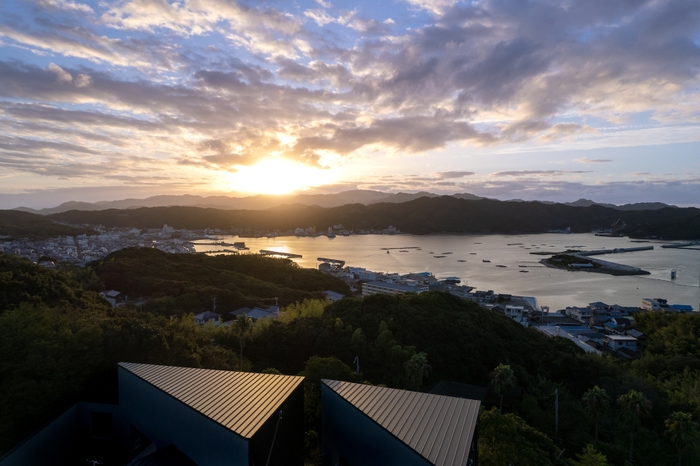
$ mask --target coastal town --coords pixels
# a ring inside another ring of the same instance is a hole
[[[479,290],[465,283],[458,277],[436,278],[431,272],[417,272],[406,274],[376,272],[360,267],[346,266],[345,261],[319,257],[319,270],[345,281],[355,295],[422,293],[428,291],[443,291],[504,315],[526,327],[532,327],[548,336],[566,338],[587,352],[596,354],[613,353],[624,358],[637,357],[637,341],[644,336],[632,328],[635,314],[641,312],[687,313],[696,311],[691,305],[670,303],[666,298],[644,298],[638,307],[596,302],[583,306],[573,304],[562,309],[551,310],[546,306],[540,306],[535,296],[522,296]],[[177,230],[165,224],[162,229],[106,229],[100,226],[94,228],[97,234],[59,237],[46,240],[12,239],[0,240],[0,252],[26,258],[44,267],[53,268],[62,262],[82,266],[105,257],[112,252],[131,247],[153,248],[176,254],[196,254],[196,244],[221,247],[206,254],[229,254],[252,253],[244,242],[225,243],[220,237],[231,232],[216,229],[194,230]],[[592,271],[617,274],[642,274],[649,273],[640,269],[589,258],[594,255],[649,250],[651,245],[635,248],[589,251],[564,251],[541,261],[545,266],[576,271]],[[264,308],[243,308],[224,313],[217,312],[214,301],[213,310],[195,315],[195,324],[209,323],[229,325],[240,315],[246,315],[252,319],[277,319],[285,312],[277,305]],[[340,224],[320,233],[310,228],[271,233],[271,235],[324,236],[359,234],[396,234],[401,232],[392,227],[381,231],[347,231]],[[126,306],[129,298],[118,290],[105,290],[99,294],[114,307]],[[259,254],[291,258],[299,258],[297,254],[260,249]],[[331,301],[342,299],[344,295],[331,291],[326,291],[327,298]],[[249,231],[233,231],[244,239]],[[669,247],[688,247],[696,243],[683,243]],[[257,231],[252,237],[260,237]]]

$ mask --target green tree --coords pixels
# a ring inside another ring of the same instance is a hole
[[[509,365],[500,364],[491,372],[490,377],[495,391],[500,397],[500,402],[499,410],[502,415],[503,396],[511,389],[516,386],[517,380],[513,371]]]
[[[621,408],[624,419],[630,430],[630,441],[629,458],[628,460],[631,464],[633,460],[634,438],[635,430],[639,427],[642,418],[649,416],[651,414],[652,406],[651,401],[646,398],[642,393],[631,388],[627,393],[620,396],[617,401]]]
[[[232,326],[232,328],[238,338],[240,347],[240,370],[243,370],[243,349],[245,345],[245,341],[249,338],[252,331],[253,326],[253,322],[251,318],[246,315],[238,316]]]
[[[666,435],[678,451],[678,465],[680,466],[687,450],[694,450],[696,453],[700,443],[700,427],[699,423],[693,420],[691,413],[681,412],[673,412],[665,422],[666,430]]]
[[[502,466],[506,465],[529,466],[539,466],[551,464],[555,454],[558,450],[549,437],[529,425],[521,418],[511,413],[503,415],[493,408],[488,411],[483,411],[480,416],[478,446],[479,462],[480,466]]]
[[[570,466],[608,466],[609,464],[606,456],[601,453],[597,452],[593,446],[589,444],[582,453],[577,455],[577,460],[569,460]]]
[[[597,450],[599,418],[601,414],[609,405],[609,397],[607,394],[606,390],[601,388],[596,385],[584,393],[582,400],[585,407],[588,412],[593,418],[595,422],[594,449]]]
[[[411,389],[418,390],[423,380],[429,373],[432,369],[427,360],[427,355],[424,351],[413,355],[404,365],[409,385]]]

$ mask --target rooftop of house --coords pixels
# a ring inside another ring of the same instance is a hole
[[[334,380],[322,379],[325,385],[434,465],[441,466],[456,464],[466,464],[478,418],[481,401],[451,397]]]
[[[121,362],[118,367],[131,373],[214,421],[246,439],[251,438],[266,421],[279,410],[283,403],[302,382],[304,377],[280,375],[155,365]]]

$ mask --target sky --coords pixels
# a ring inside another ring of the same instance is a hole
[[[0,208],[52,207],[69,200],[92,202],[166,194],[229,195],[300,192],[329,193],[358,188],[396,192],[470,193],[494,198],[566,202],[582,198],[611,203],[656,202],[700,207],[700,2],[696,0],[395,0],[369,1],[303,0],[131,0],[109,1],[52,0],[0,0]]]

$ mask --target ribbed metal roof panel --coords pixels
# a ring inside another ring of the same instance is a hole
[[[420,455],[436,466],[466,465],[479,413],[480,401],[361,384],[324,379],[323,383]]]
[[[277,412],[287,398],[303,381],[304,377],[179,367],[132,363],[119,363],[121,367],[161,390],[181,402],[241,436],[249,440],[257,431],[273,414]]]

